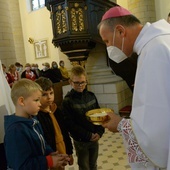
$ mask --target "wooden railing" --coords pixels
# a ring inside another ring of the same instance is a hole
[[[54,101],[57,105],[60,109],[61,107],[61,106],[63,99],[63,92],[62,87],[69,84],[69,82],[67,81],[61,81],[63,82],[55,83],[53,84],[54,92],[54,97],[55,95]]]

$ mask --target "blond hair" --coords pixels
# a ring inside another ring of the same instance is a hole
[[[32,95],[33,92],[38,91],[42,91],[42,88],[35,82],[31,80],[24,78],[20,80],[13,84],[15,85],[12,86],[11,93],[11,98],[14,104],[15,105],[16,105],[18,98],[22,96],[22,97],[26,98]]]
[[[12,64],[10,65],[9,66],[8,71],[11,72],[12,68],[17,67],[13,64]]]
[[[79,65],[77,65],[75,66],[71,69],[70,78],[71,80],[73,77],[74,76],[79,76],[84,75],[86,78],[87,76],[85,69],[81,66]]]
[[[25,67],[31,67],[31,64],[29,63],[27,63],[26,62]]]

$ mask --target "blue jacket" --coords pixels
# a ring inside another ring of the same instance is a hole
[[[13,115],[7,115],[9,116],[5,116],[5,130],[4,145],[6,154],[7,162],[8,167],[15,170],[46,170],[48,169],[46,157],[48,155],[53,151],[50,146],[46,145],[43,136],[43,132],[39,122],[35,119],[29,119]]]

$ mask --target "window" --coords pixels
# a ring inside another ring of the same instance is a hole
[[[31,0],[32,9],[33,11],[43,7],[45,6],[45,0]]]

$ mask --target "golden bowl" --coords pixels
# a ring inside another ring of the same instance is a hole
[[[107,112],[113,112],[113,110],[108,108],[101,108],[97,109],[94,109],[87,112],[86,115],[87,119],[94,124],[99,125],[100,125],[104,122],[109,120],[109,116],[108,116]]]

